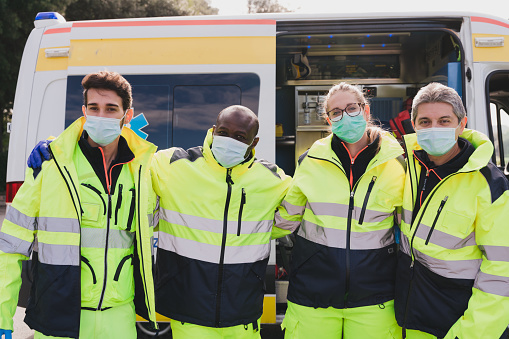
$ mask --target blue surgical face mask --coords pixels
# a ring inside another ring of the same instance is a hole
[[[343,114],[343,117],[338,122],[339,117],[331,120],[332,132],[339,138],[349,143],[355,143],[361,139],[364,134],[366,129],[367,123],[362,113],[360,113],[356,116],[352,117],[347,114]]]
[[[457,141],[455,134],[457,128],[461,126],[460,124],[455,128],[435,127],[420,129],[416,130],[417,137],[417,141],[420,147],[430,155],[435,156],[441,156],[449,152]]]
[[[229,137],[214,135],[211,149],[214,156],[217,162],[222,166],[226,168],[230,168],[235,166],[239,164],[245,160],[245,156],[248,148],[251,146]]]
[[[113,142],[121,133],[121,122],[125,115],[120,119],[112,118],[108,118],[93,116],[88,114],[86,117],[86,121],[83,128],[87,132],[89,136],[93,141],[101,146],[105,146]]]

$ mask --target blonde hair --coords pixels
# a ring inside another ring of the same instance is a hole
[[[339,92],[346,92],[355,95],[358,101],[359,102],[367,106],[369,103],[366,97],[362,91],[356,86],[345,82],[340,82],[329,89],[329,91],[326,97],[324,102],[325,112],[327,112],[331,109],[333,109],[329,107],[329,101],[332,96]],[[374,122],[372,118],[371,114],[369,114],[369,118],[367,122],[367,126],[366,128],[369,139],[372,141],[381,136],[384,131],[378,126]],[[378,149],[381,144],[381,137],[378,143]]]

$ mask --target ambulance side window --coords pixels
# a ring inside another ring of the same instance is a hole
[[[239,104],[249,107],[254,113],[258,114],[260,91],[260,79],[258,75],[253,73],[215,73],[213,74],[149,74],[123,75],[132,85],[134,116],[129,127],[141,137],[157,145],[160,150],[175,146],[181,147],[185,149],[196,146],[201,146],[208,130],[215,124],[218,113],[223,109],[231,105]],[[67,84],[65,127],[69,126],[76,119],[82,116],[81,105],[83,104],[81,82],[83,76],[68,76]]]
[[[487,83],[490,97],[489,102],[492,137],[495,149],[493,160],[499,168],[505,168],[509,162],[509,71],[497,71],[490,76]]]
[[[192,147],[202,145],[207,130],[216,124],[216,119],[219,112],[230,105],[241,105],[241,90],[238,86],[232,85],[217,85],[215,86],[175,86],[174,91],[173,132],[173,145],[186,149]]]

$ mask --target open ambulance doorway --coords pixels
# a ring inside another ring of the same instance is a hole
[[[456,89],[462,98],[465,92],[462,74],[464,74],[463,48],[458,38],[462,23],[462,19],[420,19],[384,20],[380,19],[362,20],[347,19],[334,21],[298,21],[278,22],[276,45],[276,121],[281,132],[276,139],[276,163],[289,174],[293,174],[298,157],[311,146],[313,142],[328,135],[330,128],[324,118],[323,101],[330,87],[342,81],[359,86],[368,95],[372,115],[385,129],[390,130],[389,121],[402,111],[419,89],[430,82],[438,82]]]

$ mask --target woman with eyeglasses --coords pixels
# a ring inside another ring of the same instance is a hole
[[[370,111],[365,95],[355,86],[342,82],[330,89],[325,101],[327,120],[332,128],[332,134],[315,142],[299,159],[299,164],[288,192],[276,215],[276,225],[292,232],[296,230],[288,292],[288,308],[282,325],[286,339],[313,338],[327,339],[332,338],[354,339],[379,338],[401,338],[401,331],[396,322],[394,312],[394,293],[396,262],[396,248],[394,230],[396,211],[402,204],[402,200],[405,170],[402,149],[396,139],[387,132],[373,125],[370,119]]]

